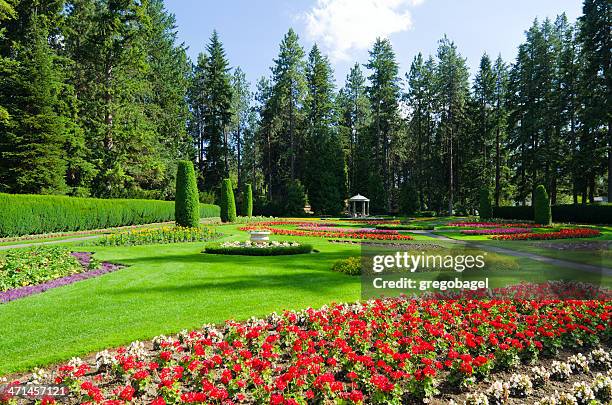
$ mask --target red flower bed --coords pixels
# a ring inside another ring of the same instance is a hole
[[[238,228],[242,231],[249,231],[265,229],[274,234],[280,235],[293,236],[319,237],[326,238],[339,238],[362,239],[393,240],[412,240],[413,236],[398,234],[393,234],[370,232],[355,232],[351,231],[341,232],[334,231],[298,230],[280,229],[267,226],[261,226],[250,226]]]
[[[562,229],[556,232],[536,233],[524,233],[508,235],[503,235],[491,236],[491,239],[502,240],[544,240],[561,239],[584,238],[597,237],[601,235],[600,231],[592,229],[579,228],[577,229]]]
[[[448,224],[448,226],[459,227],[487,228],[511,227],[516,228],[533,228],[535,224],[525,223],[509,223],[487,222],[453,222]]]
[[[460,234],[471,235],[499,235],[527,233],[531,232],[533,230],[530,228],[511,228],[501,227],[503,228],[484,229],[466,230],[462,230]]]
[[[336,403],[412,403],[421,398],[435,395],[439,383],[444,379],[451,384],[459,384],[471,377],[482,379],[493,369],[504,369],[520,361],[529,362],[543,352],[554,352],[562,347],[571,347],[577,343],[597,345],[610,337],[611,301],[513,301],[429,300],[419,301],[397,298],[289,312],[243,323],[228,321],[222,329],[210,325],[202,330],[182,333],[176,338],[160,337],[154,339],[152,349],[145,350],[141,344],[133,344],[113,354],[106,352],[98,354],[95,364],[75,361],[61,367],[46,381],[66,384],[71,390],[71,399],[86,403],[124,404],[133,401],[156,404],[185,403],[232,404],[240,403],[275,404]]]

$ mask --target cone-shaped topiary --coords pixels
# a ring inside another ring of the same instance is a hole
[[[253,205],[252,188],[251,184],[247,183],[248,184],[245,184],[243,189],[242,204],[243,204],[242,211],[242,215],[249,217],[252,217]]]
[[[224,179],[221,188],[221,200],[220,204],[221,208],[221,218],[222,222],[235,222],[236,218],[236,208],[234,195],[231,180],[229,179]]]
[[[536,224],[546,225],[550,225],[552,223],[552,219],[550,201],[546,190],[543,185],[539,185],[535,190],[534,201],[534,219]]]
[[[491,219],[493,215],[492,210],[490,192],[489,188],[485,187],[480,190],[480,198],[479,213],[480,219]]]
[[[193,164],[189,161],[183,160],[178,162],[178,166],[176,182],[175,217],[176,225],[186,227],[199,227],[200,211],[199,194]]]

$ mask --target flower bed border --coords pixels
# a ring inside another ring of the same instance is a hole
[[[263,248],[259,247],[224,247],[219,244],[213,244],[211,245],[207,245],[203,252],[207,254],[233,255],[256,256],[269,256],[292,255],[312,253],[313,249],[312,245],[308,244],[302,244],[298,246],[272,246]]]
[[[56,288],[72,284],[76,282],[93,278],[122,269],[125,267],[107,262],[102,262],[99,268],[92,270],[74,274],[51,280],[38,284],[21,287],[0,292],[0,305],[6,303],[50,290]],[[74,252],[72,253],[79,261],[85,270],[88,268],[91,261],[93,253],[89,252]]]

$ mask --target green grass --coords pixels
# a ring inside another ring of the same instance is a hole
[[[324,305],[334,301],[356,301],[360,295],[360,279],[330,271],[335,260],[359,253],[358,245],[330,244],[318,238],[299,238],[321,252],[308,255],[273,257],[242,257],[201,254],[203,243],[193,243],[111,248],[93,247],[82,250],[95,250],[97,259],[130,265],[126,269],[5,304],[0,306],[0,323],[2,330],[0,341],[0,375],[54,362],[127,343],[131,341],[200,327],[204,322],[220,323],[227,319],[245,319],[251,316],[263,316],[270,312]],[[229,233],[233,226],[223,226],[222,232]]]
[[[98,260],[121,263],[129,267],[119,271],[5,304],[0,305],[0,375],[67,360],[72,357],[126,344],[134,340],[149,339],[160,334],[172,334],[184,329],[195,329],[206,323],[220,323],[228,319],[244,320],[252,316],[263,316],[273,311],[321,306],[333,302],[354,301],[360,299],[361,279],[330,271],[336,260],[360,254],[360,244],[332,244],[322,238],[273,236],[272,240],[295,240],[312,245],[319,253],[290,256],[258,257],[211,255],[201,253],[205,243],[191,243],[122,247],[85,246],[74,242],[64,244],[77,250],[94,251]],[[558,277],[572,278],[570,273],[526,259],[521,259],[519,270],[499,274],[499,283],[512,283]],[[218,230],[226,235],[222,240],[247,240],[249,235],[236,229],[241,225],[222,225]],[[426,240],[438,244],[427,236],[415,235],[415,244]]]

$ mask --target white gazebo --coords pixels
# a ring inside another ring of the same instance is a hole
[[[357,194],[349,199],[349,212],[352,217],[365,217],[369,216],[369,205],[370,199],[367,198],[359,194]],[[358,211],[358,208],[362,209]],[[359,208],[359,203],[361,205]]]

